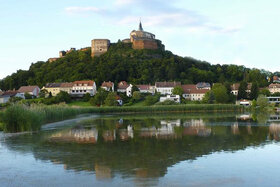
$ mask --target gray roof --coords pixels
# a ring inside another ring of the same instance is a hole
[[[60,87],[61,85],[61,83],[47,83],[45,87],[47,88]]]

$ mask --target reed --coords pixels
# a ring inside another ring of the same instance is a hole
[[[13,132],[34,131],[39,130],[43,124],[51,122],[59,121],[67,119],[72,118],[80,114],[91,113],[98,113],[102,114],[107,113],[155,113],[178,112],[224,112],[229,111],[233,112],[242,111],[243,107],[235,105],[209,104],[198,104],[176,105],[160,105],[148,106],[106,107],[70,107],[66,105],[53,105],[49,106],[43,105],[34,105],[28,106],[21,104],[16,104],[8,107],[4,112],[0,113],[0,123],[3,123],[3,130],[6,132]]]

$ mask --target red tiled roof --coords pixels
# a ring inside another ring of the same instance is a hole
[[[197,89],[196,85],[192,84],[186,84],[188,85],[183,85],[181,86],[185,94],[204,94],[210,90],[206,89]]]
[[[111,81],[107,82],[104,81],[101,86],[101,87],[105,87],[109,88],[113,87],[113,83]]]
[[[11,96],[11,97],[16,95],[18,92],[19,91],[17,91],[7,90],[9,91],[5,91],[2,95],[3,96]]]
[[[61,82],[60,87],[65,88],[73,87],[74,85],[74,83],[62,83]]]
[[[136,87],[140,90],[149,90],[151,86],[149,85],[136,85]]]
[[[155,85],[157,87],[174,87],[182,85],[181,84],[181,82],[177,82],[173,81],[175,82],[156,82]]]
[[[20,87],[21,88],[17,91],[20,93],[33,92],[34,90],[34,89],[38,88],[39,90],[39,87],[37,86],[24,86]]]
[[[271,84],[270,83],[269,88],[280,88],[280,84]]]
[[[129,87],[129,86],[126,81],[122,81],[118,83],[118,89],[125,89]]]
[[[75,81],[73,82],[75,86],[75,83],[78,87],[80,83],[81,84],[82,84],[83,87],[86,83],[88,87],[89,86],[93,86],[94,85],[94,81],[90,80],[86,80],[84,81]]]
[[[240,83],[236,83],[231,86],[231,90],[238,90],[240,85]],[[249,90],[251,90],[252,84],[253,83],[248,83],[247,88]]]

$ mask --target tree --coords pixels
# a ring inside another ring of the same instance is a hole
[[[94,97],[89,100],[91,105],[96,106],[100,106],[100,105],[102,106],[103,105],[108,94],[108,93],[105,89],[101,88],[99,88],[97,92],[94,96]]]
[[[238,95],[237,98],[240,99],[246,99],[247,97],[247,92],[246,91],[248,86],[246,82],[244,81],[243,80],[240,84],[238,91]]]
[[[265,88],[263,90],[262,88],[259,92],[259,96],[260,95],[270,96],[271,94],[269,90]]]
[[[24,95],[25,99],[32,99],[32,95],[27,92],[25,92]]]
[[[116,101],[116,96],[117,96],[115,92],[110,92],[106,98],[105,101],[105,105],[108,106],[117,106],[118,104],[117,99]]]
[[[174,95],[178,95],[182,96],[184,92],[182,87],[181,86],[178,86],[174,87],[174,89],[172,91],[173,96]]]
[[[83,97],[83,101],[86,102],[87,102],[91,99],[91,95],[88,93],[86,93]]]
[[[263,109],[269,106],[269,102],[267,98],[268,97],[266,97],[263,95],[259,95],[257,99],[257,105],[262,109]]]
[[[159,96],[157,95],[154,96],[150,95],[146,97],[144,103],[146,106],[149,106],[154,104],[158,102],[159,100]]]
[[[142,99],[140,91],[134,91],[132,97],[132,99],[136,102],[140,101]]]
[[[212,88],[212,91],[215,98],[215,102],[218,103],[227,103],[229,98],[228,93],[227,95],[227,90],[225,86],[219,83],[215,84]],[[210,98],[210,95],[209,96]]]
[[[257,82],[253,82],[251,89],[250,96],[250,100],[253,100],[258,98],[259,90],[259,88]]]
[[[48,96],[48,91],[46,89],[42,89],[39,94],[40,99],[41,98],[46,98],[44,97]]]
[[[71,102],[71,98],[69,94],[68,93],[64,91],[60,91],[55,98],[56,100],[56,102],[63,102],[67,103]]]

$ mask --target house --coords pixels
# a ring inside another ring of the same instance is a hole
[[[200,88],[199,90],[197,87],[197,85],[192,84],[188,84],[186,85],[182,85],[183,93],[182,97],[183,96],[186,99],[193,101],[200,101],[204,98],[205,94],[210,90],[206,88],[204,89]]]
[[[74,83],[70,82],[72,83],[65,82],[67,83],[61,83],[59,89],[61,91],[68,92],[66,93],[71,94],[72,93],[72,89],[74,85]]]
[[[163,102],[169,100],[169,101],[173,101],[177,103],[180,103],[180,96],[178,95],[168,95],[164,97],[160,97],[160,102]]]
[[[75,97],[82,97],[86,94],[88,93],[92,96],[96,94],[96,83],[94,81],[90,80],[87,80],[83,81],[75,81],[73,86],[72,89],[71,95]]]
[[[135,86],[139,89],[140,93],[148,93],[155,94],[155,86],[151,86],[150,84],[148,85],[137,85]]]
[[[236,83],[232,85],[231,88],[231,93],[237,96],[238,95],[238,91],[240,86],[240,83]],[[249,94],[251,91],[252,83],[248,83],[247,86],[247,90],[245,91]]]
[[[37,86],[21,86],[18,91],[18,93],[22,95],[23,98],[25,98],[25,93],[28,93],[29,94],[34,98],[38,97],[40,92],[40,88]]]
[[[164,95],[171,95],[174,88],[174,87],[179,86],[181,86],[181,82],[177,82],[173,81],[175,82],[156,82],[155,85],[155,90],[161,94]]]
[[[61,83],[47,83],[46,86],[45,86],[41,89],[44,90],[42,89],[47,90],[47,92],[53,96],[56,96],[59,92],[60,94],[60,89]]]
[[[210,83],[202,82],[200,82],[196,84],[197,89],[205,89],[210,90],[211,88],[211,87]]]
[[[127,93],[125,94],[129,97],[133,96],[132,95],[132,86],[133,88],[132,84],[128,84],[126,81],[122,81],[118,83],[117,92],[123,93]]]
[[[275,83],[271,83],[273,84],[270,84],[268,88],[271,94],[273,94],[279,92],[280,92],[280,84]]]
[[[114,83],[110,81],[108,82],[106,82],[104,81],[101,86],[101,88],[102,88],[107,91],[111,91],[114,92]]]
[[[14,90],[13,91],[9,90],[10,91],[3,92],[1,96],[0,97],[0,104],[4,104],[8,102],[9,102],[10,98],[15,97],[21,98],[24,99],[21,94],[17,93],[19,92]]]

